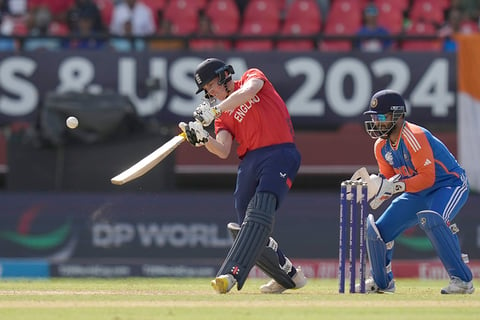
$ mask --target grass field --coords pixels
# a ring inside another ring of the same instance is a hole
[[[297,291],[289,291],[279,295],[261,295],[257,288],[265,281],[260,279],[249,279],[241,291],[234,290],[226,295],[218,295],[210,288],[209,279],[163,278],[129,278],[125,279],[63,279],[41,280],[0,280],[0,319],[17,320],[42,319],[55,320],[78,319],[113,320],[146,319],[223,319],[227,320],[240,319],[296,319],[421,319],[449,319],[480,319],[480,291],[470,295],[440,295],[439,290],[447,281],[428,281],[397,279],[397,292],[393,294],[372,294],[368,295],[354,294],[338,294],[336,280],[311,280],[306,287]]]

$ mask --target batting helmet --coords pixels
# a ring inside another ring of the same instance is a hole
[[[234,74],[234,70],[232,66],[227,64],[223,61],[219,59],[215,58],[208,58],[198,65],[195,71],[194,78],[195,76],[195,81],[198,87],[196,94],[200,93],[205,85],[217,77],[219,77],[218,83],[221,85],[226,83],[231,80],[231,75]],[[227,71],[229,75],[225,77],[225,71]]]

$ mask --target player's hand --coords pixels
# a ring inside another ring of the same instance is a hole
[[[370,203],[370,207],[373,209],[377,209],[383,202],[387,200],[395,194],[405,191],[405,182],[399,181],[402,175],[398,174],[389,179],[383,178],[376,176],[382,180],[374,179],[372,180],[375,181],[375,185],[379,183],[378,190],[377,194],[375,195]]]
[[[221,115],[221,113],[217,106],[212,107],[208,101],[203,101],[195,110],[192,116],[204,126],[209,126],[211,123],[213,121]]]
[[[357,170],[352,176],[350,180],[356,181],[360,180],[366,183],[367,183],[368,194],[367,195],[367,201],[369,201],[377,195],[382,184],[382,180],[383,178],[375,174],[369,174],[366,168],[362,167]]]
[[[197,147],[203,146],[207,141],[208,143],[209,134],[203,127],[201,123],[197,121],[192,121],[188,123],[188,124],[184,122],[180,122],[178,125],[181,130],[185,133],[187,141],[193,145]]]

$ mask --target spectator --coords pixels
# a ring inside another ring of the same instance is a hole
[[[14,39],[10,38],[5,38],[2,36],[8,36],[12,34],[14,26],[12,21],[10,18],[10,14],[9,9],[5,0],[0,0],[0,51],[12,51],[16,50],[16,44]]]
[[[71,35],[73,37],[63,41],[63,47],[70,49],[99,49],[105,46],[105,39],[100,38],[101,32],[96,29],[97,17],[95,11],[87,10],[81,10],[76,13],[75,22],[75,28]]]
[[[459,7],[454,7],[449,10],[447,19],[444,25],[438,30],[438,34],[443,40],[443,50],[447,52],[455,52],[457,49],[457,44],[455,40],[455,34],[467,34],[477,32],[478,28],[476,24],[469,20],[468,15],[464,13]]]
[[[212,50],[225,50],[230,48],[229,42],[225,40],[209,39],[207,38],[199,39],[195,37],[194,39],[190,40],[189,47],[190,49],[199,51]],[[203,11],[199,11],[199,24],[197,34],[199,36],[213,36],[214,34],[211,21],[208,15]]]
[[[110,26],[110,31],[113,35],[117,35],[121,36],[126,35],[127,32],[130,32],[132,36],[146,36],[154,34],[156,30],[155,19],[152,10],[146,5],[136,0],[125,0],[125,1],[115,6],[112,15],[112,20]],[[130,25],[127,29],[126,27],[127,21]]]
[[[173,35],[171,22],[165,18],[162,11],[157,12],[159,27],[157,33],[158,36],[163,36],[166,38],[151,40],[149,43],[149,48],[152,50],[178,50],[185,49],[186,46],[185,41],[177,38],[175,39],[169,39],[167,38]]]
[[[30,38],[26,39],[23,46],[24,50],[54,50],[60,48],[60,43],[59,39],[51,38],[47,37],[52,35],[50,31],[50,26],[52,22],[52,15],[48,7],[39,7],[34,10],[29,12],[27,26],[28,24],[29,34]]]
[[[27,14],[27,0],[4,0],[2,1],[8,5],[8,9],[11,15],[18,17],[23,16]]]
[[[390,33],[385,27],[378,25],[378,8],[373,4],[368,4],[364,10],[363,19],[363,24],[356,34],[358,38],[354,42],[354,48],[369,52],[375,52],[384,51],[392,47],[392,40],[388,38]]]
[[[51,20],[65,25],[66,19],[67,11],[73,4],[75,0],[28,0],[28,12],[34,12],[43,7],[48,9],[50,13]]]
[[[479,25],[480,23],[480,1],[476,0],[451,0],[450,5],[451,9],[455,8],[460,10],[466,14],[468,20],[471,21],[477,25]]]
[[[110,46],[117,51],[123,52],[135,50],[136,51],[143,51],[145,48],[145,40],[133,37],[132,28],[132,20],[126,20],[123,25],[123,29],[122,33],[123,37],[113,37],[110,41]]]
[[[83,26],[79,26],[79,20],[81,15],[84,18],[88,17],[89,20],[92,20],[92,31],[96,33],[100,33],[104,32],[104,25],[102,21],[101,13],[97,5],[91,0],[75,0],[74,4],[67,12],[67,24],[70,31],[75,33],[76,32],[78,33]],[[85,21],[82,22],[85,23]]]

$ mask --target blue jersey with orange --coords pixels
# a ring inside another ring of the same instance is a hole
[[[215,134],[222,130],[226,130],[231,133],[234,139],[238,142],[237,155],[242,159],[247,152],[268,146],[294,142],[294,133],[291,119],[286,106],[284,102],[261,70],[253,68],[246,71],[242,76],[240,80],[235,81],[235,90],[241,87],[248,79],[255,78],[263,80],[264,84],[262,88],[251,100],[229,112],[224,112],[215,122]]]
[[[401,174],[406,187],[406,192],[420,192],[432,188],[462,184],[465,174],[464,169],[460,166],[455,158],[443,143],[426,129],[420,126],[405,121],[397,145],[393,147],[387,138],[387,140],[379,138],[375,144],[375,156],[379,166],[379,172],[388,179],[396,174]]]

